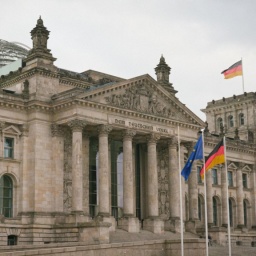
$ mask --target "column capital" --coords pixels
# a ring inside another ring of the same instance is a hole
[[[127,138],[131,139],[136,135],[136,131],[129,129],[127,129],[123,131],[122,134],[123,138]]]
[[[85,126],[86,126],[86,122],[83,120],[75,119],[73,120],[72,120],[68,122],[68,126],[73,130],[71,131],[82,131]]]
[[[4,121],[0,121],[0,134],[5,127],[5,122]]]
[[[178,143],[178,141],[177,136],[172,136],[169,140],[168,138],[168,143],[169,147],[177,147]]]
[[[99,134],[105,134],[105,135],[109,134],[112,130],[112,126],[106,125],[100,125],[99,127],[98,125],[98,130]]]
[[[156,143],[158,139],[159,140],[161,137],[161,135],[156,133],[149,133],[151,134],[147,135],[147,142],[150,143]]]
[[[55,123],[51,124],[51,131],[52,137],[59,137],[63,136],[63,132],[64,133],[60,126],[61,125],[59,125]]]

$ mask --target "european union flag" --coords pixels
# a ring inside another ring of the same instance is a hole
[[[187,180],[191,172],[193,161],[199,159],[203,159],[203,144],[202,135],[201,135],[198,140],[196,144],[193,149],[193,150],[188,159],[182,171],[181,170],[181,175]]]

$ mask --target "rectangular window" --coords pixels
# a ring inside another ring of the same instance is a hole
[[[197,180],[198,184],[199,184],[203,183],[201,177],[200,173],[201,167],[199,166],[197,166]]]
[[[230,171],[228,171],[228,185],[229,187],[233,187],[233,173]]]
[[[217,185],[218,184],[217,169],[212,169],[212,183],[213,185]]]
[[[247,179],[247,174],[243,173],[242,176],[243,182],[243,186],[244,188],[248,188]]]
[[[4,157],[7,158],[14,158],[14,139],[12,138],[8,138],[7,136],[4,140]]]

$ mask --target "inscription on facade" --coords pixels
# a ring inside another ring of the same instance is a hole
[[[170,133],[169,129],[156,126],[150,125],[144,123],[138,122],[136,122],[125,120],[120,119],[116,118],[109,118],[109,123],[111,124],[115,123],[114,124],[125,126],[131,128],[140,129],[150,131],[154,131],[156,132],[169,134]]]

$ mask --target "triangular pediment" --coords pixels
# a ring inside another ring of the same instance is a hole
[[[125,109],[146,114],[170,119],[186,123],[197,125],[204,126],[204,122],[191,111],[172,94],[156,82],[153,78],[148,75],[144,75],[139,77],[115,83],[109,83],[93,88],[91,88],[85,93],[78,98],[108,105],[122,109]]]
[[[245,165],[242,169],[243,172],[250,172],[253,170],[247,165]]]
[[[3,128],[3,133],[8,134],[16,135],[20,135],[21,133],[15,126],[11,125],[12,126],[9,126],[4,129]]]
[[[228,169],[235,169],[236,171],[237,167],[233,162],[228,165]]]

